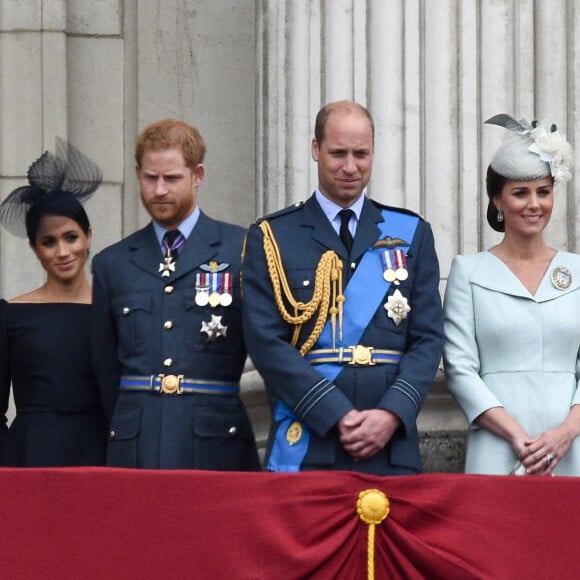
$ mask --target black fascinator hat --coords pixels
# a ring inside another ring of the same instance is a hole
[[[9,232],[20,237],[27,237],[34,242],[35,231],[41,218],[48,214],[62,215],[78,220],[75,216],[79,209],[85,216],[88,228],[88,219],[80,203],[85,201],[96,191],[102,180],[102,173],[98,166],[76,148],[57,136],[54,154],[46,151],[29,167],[27,174],[29,185],[16,188],[0,205],[0,224]]]

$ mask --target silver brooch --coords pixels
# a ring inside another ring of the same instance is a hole
[[[566,267],[558,266],[552,270],[551,275],[551,280],[553,284],[556,288],[560,290],[564,290],[569,288],[572,282],[572,276],[570,272]]]

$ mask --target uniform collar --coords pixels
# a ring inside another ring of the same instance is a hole
[[[318,187],[315,192],[315,198],[324,213],[336,232],[338,233],[340,224],[340,219],[339,214],[344,208],[330,200],[321,193]],[[353,205],[349,207],[354,213],[357,223],[359,222],[366,195],[366,188],[362,194]],[[351,229],[351,233],[356,234],[356,227],[353,232]]]
[[[182,235],[187,239],[188,239],[198,221],[200,214],[200,210],[197,205],[194,210],[177,228]],[[154,230],[159,246],[162,247],[163,236],[168,230],[153,220],[152,222]]]

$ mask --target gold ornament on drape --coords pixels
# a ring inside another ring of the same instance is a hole
[[[375,576],[374,563],[375,526],[383,521],[388,515],[390,511],[390,503],[387,497],[382,491],[375,489],[369,489],[359,493],[357,501],[357,513],[362,521],[369,525],[367,540],[367,576],[368,580],[374,580]]]

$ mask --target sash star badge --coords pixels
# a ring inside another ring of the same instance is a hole
[[[221,324],[222,316],[211,315],[211,321],[209,322],[202,321],[201,329],[201,333],[205,333],[209,336],[207,337],[208,342],[212,342],[216,341],[220,337],[226,337],[228,327]]]
[[[402,320],[407,318],[407,314],[411,309],[407,300],[398,289],[393,294],[389,296],[384,306],[387,312],[388,317],[391,318],[396,326],[400,324]]]

